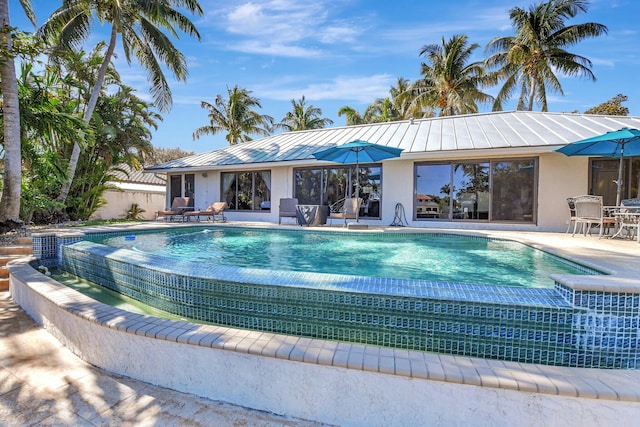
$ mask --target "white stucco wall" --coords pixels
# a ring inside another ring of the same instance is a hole
[[[577,195],[588,194],[588,157],[568,157],[559,153],[548,153],[540,156],[539,167],[538,210],[538,225],[540,229],[547,231],[566,231],[569,218],[569,212],[566,198]]]
[[[109,190],[104,192],[103,197],[107,203],[96,210],[90,219],[121,219],[126,217],[127,212],[133,203],[137,203],[140,208],[146,211],[140,215],[141,219],[151,220],[155,218],[155,212],[160,209],[165,208],[166,190],[163,186],[141,185],[135,185],[121,185],[122,191]]]

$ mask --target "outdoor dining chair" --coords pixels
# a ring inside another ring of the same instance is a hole
[[[570,217],[567,229],[565,233],[568,233],[570,230],[572,225],[575,225],[576,215],[574,199],[574,197],[570,197],[566,199],[568,205]]]
[[[578,196],[574,197],[575,211],[575,215],[574,228],[572,236],[574,236],[579,226],[581,229],[581,233],[585,235],[588,233],[591,235],[591,230],[594,225],[600,227],[599,237],[603,236],[605,228],[606,227],[615,225],[616,219],[613,217],[608,217],[604,215],[603,208],[603,200],[602,196],[588,195],[583,196]]]

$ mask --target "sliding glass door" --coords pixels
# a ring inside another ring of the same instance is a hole
[[[535,159],[518,160],[474,161],[430,163],[418,163],[415,167],[415,185],[414,218],[418,220],[437,219],[453,221],[498,221],[535,222],[535,192],[537,177],[537,163]]]

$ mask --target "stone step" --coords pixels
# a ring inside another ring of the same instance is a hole
[[[5,266],[1,267],[0,268],[0,279],[8,278],[9,276],[9,271],[7,267]]]
[[[16,244],[19,245],[26,245],[31,246],[33,241],[32,237],[20,237],[16,239]]]
[[[0,291],[8,290],[9,288],[9,278],[1,278],[0,281]]]
[[[0,267],[4,267],[8,263],[13,260],[17,259],[22,258],[26,255],[23,254],[18,254],[20,255],[0,255]]]
[[[32,246],[28,245],[13,245],[11,246],[0,246],[0,255],[29,255],[33,253]]]

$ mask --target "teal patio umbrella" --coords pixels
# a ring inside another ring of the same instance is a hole
[[[367,163],[376,162],[391,158],[399,157],[403,149],[376,144],[361,140],[356,140],[344,144],[335,146],[318,152],[313,154],[316,159],[346,164],[355,163],[357,172],[359,168],[359,163],[363,162]],[[359,198],[359,183],[356,177],[356,199]],[[358,222],[359,212],[356,212],[356,222]]]
[[[619,130],[608,132],[604,134],[597,136],[573,142],[557,150],[555,150],[568,156],[600,156],[620,159],[618,175],[617,181],[616,206],[620,206],[623,168],[623,161],[625,156],[636,156],[640,155],[640,130],[627,128],[623,128]]]

